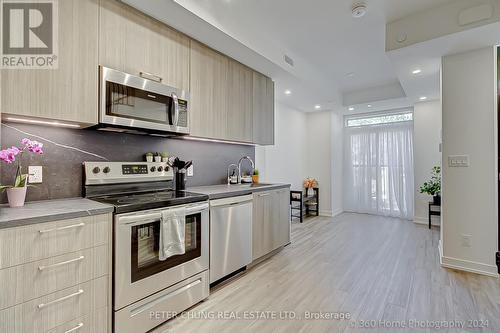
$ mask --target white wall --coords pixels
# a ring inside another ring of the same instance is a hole
[[[333,215],[332,204],[332,192],[331,188],[332,184],[332,127],[331,112],[315,112],[307,114],[307,136],[306,140],[307,144],[306,167],[306,177],[313,177],[318,181],[320,192],[320,215]]]
[[[438,148],[441,142],[441,126],[442,122],[441,101],[433,101],[418,103],[414,104],[414,169],[415,191],[414,195],[415,201],[415,214],[414,221],[418,223],[428,223],[428,202],[433,199],[428,195],[420,193],[420,187],[424,182],[429,180],[433,166],[441,164],[441,153]],[[433,224],[439,224],[439,216],[433,219]]]
[[[292,189],[300,190],[305,176],[306,154],[306,134],[307,128],[306,124],[307,114],[290,108],[281,104],[277,104],[275,110],[275,146],[256,146],[256,166],[260,172],[261,182],[286,183],[292,184]]]
[[[331,181],[332,183],[331,187],[332,195],[332,212],[334,216],[338,215],[344,211],[343,204],[343,165],[344,153],[343,151],[344,147],[343,143],[344,119],[342,113],[331,113],[331,126],[332,148],[332,177]]]
[[[256,166],[260,170],[262,182],[273,182],[292,183],[292,189],[303,189],[303,180],[307,177],[313,177],[318,180],[320,189],[320,214],[325,215],[337,215],[343,211],[342,193],[343,133],[343,115],[330,112],[303,113],[292,109],[279,103],[276,107],[275,120],[275,146],[256,147]]]
[[[442,66],[443,180],[441,259],[443,265],[460,269],[498,276],[495,261],[495,254],[498,249],[497,194],[497,143],[497,129],[496,50],[492,47],[443,57]],[[447,158],[451,155],[470,155],[470,167],[460,168],[448,166]],[[462,236],[470,235],[471,247],[464,246]]]

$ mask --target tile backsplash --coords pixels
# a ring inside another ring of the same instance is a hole
[[[20,140],[25,137],[42,142],[44,146],[44,155],[25,155],[23,166],[26,172],[28,165],[41,165],[43,169],[43,183],[29,188],[27,201],[76,197],[81,196],[83,179],[82,162],[87,161],[143,161],[144,152],[151,151],[166,152],[185,160],[193,160],[194,170],[194,176],[188,178],[188,186],[208,185],[225,183],[227,166],[231,163],[237,163],[240,158],[247,155],[255,159],[255,147],[251,146],[170,138],[166,139],[158,137],[106,132],[90,129],[77,130],[24,124],[4,123],[1,129],[1,145],[2,149],[20,144]],[[2,184],[11,183],[15,166],[2,164],[0,172],[0,179]],[[1,198],[1,202],[6,202],[6,197],[4,192]]]

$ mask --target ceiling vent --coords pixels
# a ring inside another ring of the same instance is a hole
[[[293,67],[294,67],[294,60],[290,57],[286,55],[284,55],[284,61],[289,65]]]
[[[362,3],[357,3],[353,5],[352,10],[352,16],[355,18],[359,18],[363,17],[366,13],[367,12],[367,8],[366,4]]]

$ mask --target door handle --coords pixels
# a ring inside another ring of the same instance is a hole
[[[60,266],[83,260],[85,258],[83,255],[77,258],[61,262],[46,266],[40,266],[38,267],[39,271],[42,271],[46,269]]]
[[[78,325],[64,332],[64,333],[68,333],[73,332],[78,330],[84,326],[83,322],[80,322]]]
[[[39,233],[42,233],[40,234],[56,231],[69,229],[81,227],[85,226],[85,223],[82,222],[82,223],[72,225],[61,227],[50,229],[43,230],[39,230]]]
[[[42,303],[38,305],[38,308],[41,309],[47,306],[58,303],[65,300],[78,296],[84,293],[84,291],[83,289],[79,289],[78,291],[74,293],[57,299],[49,302],[47,303]]]

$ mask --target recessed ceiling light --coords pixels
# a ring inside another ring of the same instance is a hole
[[[349,107],[348,110],[350,111],[354,111],[355,108],[353,107]]]
[[[373,106],[370,104],[368,104],[367,107],[370,108]]]
[[[290,90],[286,90],[284,91],[285,95],[291,95],[291,91]]]
[[[416,75],[421,73],[423,71],[420,69],[416,69],[412,71],[412,74]]]
[[[321,109],[321,105],[317,104],[319,105],[315,105],[314,107],[316,110]]]
[[[423,96],[419,98],[421,101],[427,100],[427,97],[425,96]]]

